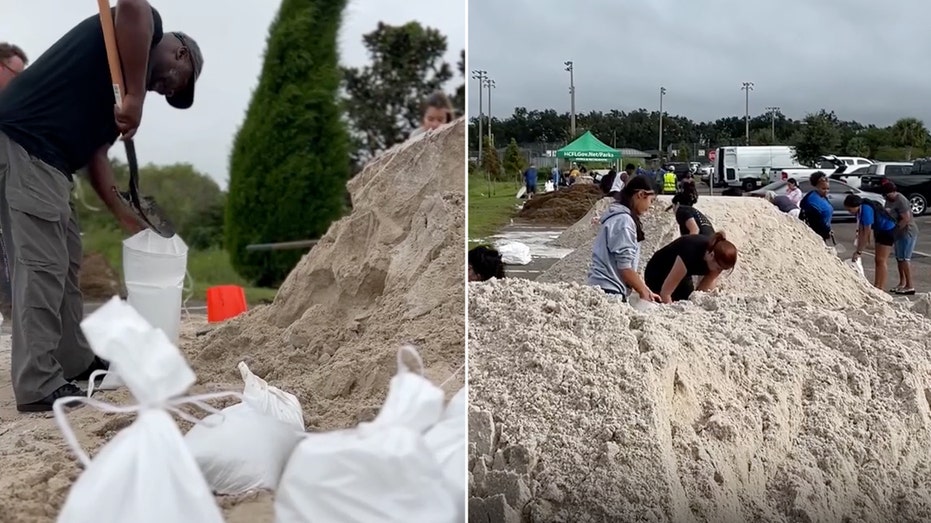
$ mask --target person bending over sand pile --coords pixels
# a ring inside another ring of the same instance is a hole
[[[486,281],[492,278],[503,279],[505,276],[504,265],[501,254],[495,249],[485,246],[479,246],[470,250],[468,254],[469,281]]]
[[[864,248],[868,245],[871,231],[875,239],[875,268],[874,287],[881,289],[885,288],[886,280],[888,259],[895,241],[896,220],[877,202],[866,200],[855,194],[850,194],[845,198],[844,205],[847,210],[856,217],[858,226],[857,243],[857,248],[851,258],[855,263],[860,257]]]
[[[702,276],[697,291],[708,291],[714,288],[717,278],[723,271],[732,269],[736,264],[738,254],[735,245],[727,240],[723,232],[717,232],[711,236],[697,235],[682,236],[657,251],[647,264],[644,273],[644,279],[651,292],[659,294],[662,303],[670,303],[674,301],[687,300],[694,290],[692,276]]]
[[[673,210],[675,213],[675,218],[680,230],[680,235],[684,236],[692,234],[697,235],[712,236],[715,232],[714,228],[710,220],[702,213],[693,207],[698,200],[698,193],[694,181],[684,181],[682,184],[682,190],[673,197],[672,204],[666,211]]]
[[[645,238],[640,218],[650,209],[656,194],[651,181],[643,176],[636,176],[628,182],[601,218],[601,225],[593,246],[592,261],[588,279],[588,284],[599,288],[607,294],[617,296],[623,301],[627,301],[632,291],[637,293],[643,300],[652,302],[659,301],[659,296],[648,287],[638,273],[640,250],[640,244]]]

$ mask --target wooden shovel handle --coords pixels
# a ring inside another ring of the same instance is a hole
[[[111,79],[115,98],[117,106],[121,108],[124,90],[123,76],[121,68],[121,64],[117,45],[114,21],[111,12],[111,7],[108,0],[98,0],[99,14],[106,48]]]

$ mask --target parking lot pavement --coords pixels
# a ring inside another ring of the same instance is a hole
[[[922,216],[915,219],[919,229],[919,235],[912,261],[912,274],[913,282],[917,292],[931,292],[931,216]],[[838,254],[843,258],[849,258],[853,251],[853,244],[856,234],[856,225],[852,222],[846,223],[835,223],[833,227],[835,238],[838,244]],[[867,276],[872,282],[875,272],[874,258],[871,250],[866,250],[863,257],[863,265]],[[890,258],[888,265],[887,286],[890,288],[898,284],[898,272],[894,258]]]

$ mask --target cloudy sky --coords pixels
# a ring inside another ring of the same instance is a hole
[[[487,70],[496,83],[492,98],[492,113],[500,118],[511,114],[514,106],[569,112],[569,74],[562,63],[574,61],[577,111],[658,109],[660,85],[667,87],[663,110],[698,120],[744,114],[743,81],[755,82],[750,97],[750,114],[762,114],[766,106],[778,106],[789,118],[799,118],[822,107],[835,110],[840,118],[884,125],[904,116],[917,116],[931,126],[931,73],[927,67],[929,2],[920,0],[877,1],[871,0],[577,0],[571,4],[558,0],[469,0],[469,68]],[[477,81],[469,80],[469,114],[478,114]]]
[[[162,15],[165,31],[181,30],[195,38],[205,56],[205,66],[197,87],[197,98],[193,107],[184,111],[175,110],[153,92],[147,98],[142,124],[136,138],[139,162],[160,164],[187,162],[210,175],[225,188],[227,179],[228,157],[234,135],[242,120],[252,92],[258,81],[268,29],[280,3],[276,1],[150,0]],[[379,21],[397,25],[415,20],[439,30],[448,37],[447,61],[454,67],[465,44],[465,5],[459,0],[451,7],[448,0],[349,0],[340,37],[341,59],[344,65],[359,66],[368,63],[368,58],[361,40],[362,35],[373,30]],[[0,0],[0,41],[7,41],[20,45],[31,59],[36,58],[76,23],[97,12],[96,2],[83,0]],[[124,158],[122,145],[118,143],[112,150],[113,155]]]

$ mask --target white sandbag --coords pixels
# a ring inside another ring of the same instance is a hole
[[[425,441],[440,464],[444,478],[446,487],[456,506],[459,521],[465,521],[465,494],[467,486],[466,450],[467,442],[467,428],[466,424],[467,402],[467,392],[463,386],[450,401],[445,410],[440,421],[425,433]]]
[[[212,490],[217,494],[236,495],[259,489],[272,490],[276,489],[286,463],[305,430],[301,405],[295,396],[272,386],[251,372],[243,361],[238,366],[244,381],[243,401],[208,417],[192,427],[184,439]]]
[[[110,523],[123,522],[144,523],[223,523],[222,514],[212,494],[169,411],[187,419],[197,420],[179,411],[178,406],[188,403],[201,405],[204,400],[238,394],[223,393],[179,398],[195,382],[196,377],[178,348],[170,342],[162,330],[153,328],[128,304],[114,298],[83,321],[81,326],[95,355],[119,365],[121,378],[139,404],[126,406],[111,405],[89,398],[78,398],[81,402],[107,412],[139,413],[138,418],[103,447],[92,461],[81,447],[67,420],[64,406],[75,398],[61,398],[54,405],[55,418],[66,441],[86,469],[72,486],[58,518],[58,523]]]
[[[531,263],[532,260],[530,248],[525,244],[518,242],[508,242],[496,245],[496,248],[502,256],[503,263],[510,265],[525,265]]]
[[[867,279],[864,268],[862,262],[862,258],[857,258],[857,260],[855,261],[849,259],[845,260],[845,264],[849,267],[855,272],[863,279]]]
[[[444,392],[419,374],[412,373],[402,361],[403,353],[408,352],[419,358],[413,349],[406,347],[398,353],[399,372],[392,378],[386,400],[375,420],[347,430],[306,435],[291,456],[278,487],[275,502],[275,523],[371,523],[450,523],[463,521],[445,484],[441,466],[422,435],[440,420],[443,413]]]
[[[628,302],[631,307],[640,312],[651,312],[656,310],[663,305],[659,304],[661,303],[647,301],[640,298],[639,294],[632,292],[628,298]]]
[[[555,186],[553,182],[551,181],[546,181],[544,185],[544,193],[548,193],[553,191],[555,190]]]

